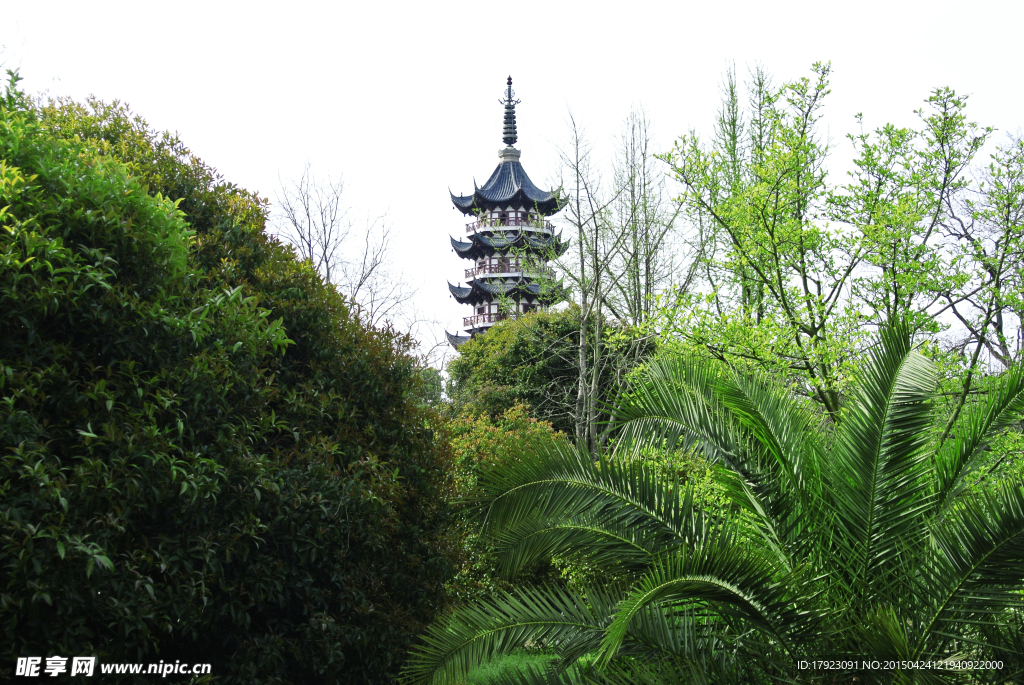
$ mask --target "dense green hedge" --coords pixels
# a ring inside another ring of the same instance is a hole
[[[33,103],[9,85],[0,110],[0,613],[3,661],[26,655],[98,655],[101,661],[211,661],[214,674],[236,682],[390,682],[412,637],[441,607],[451,564],[441,533],[448,514],[439,502],[448,455],[433,439],[417,398],[421,375],[406,352],[408,341],[388,331],[366,329],[341,297],[290,251],[262,233],[267,203],[223,181],[172,136],[156,134],[119,104]]]

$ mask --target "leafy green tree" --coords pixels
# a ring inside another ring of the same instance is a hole
[[[534,418],[551,423],[554,429],[568,435],[575,435],[580,418],[576,411],[579,381],[578,348],[580,309],[573,305],[563,310],[531,313],[517,318],[503,321],[459,348],[459,355],[448,364],[449,380],[448,394],[457,410],[497,417],[518,404],[525,404]],[[654,349],[650,340],[637,335],[635,330],[606,323],[602,326],[602,372],[597,379],[598,396],[612,396],[624,382],[627,374]],[[596,416],[605,422],[610,416],[601,410]]]
[[[602,569],[602,581],[582,593],[554,587],[522,587],[460,610],[431,628],[405,670],[406,683],[456,683],[475,663],[529,644],[545,644],[559,656],[552,669],[506,679],[518,683],[840,682],[1008,682],[1024,675],[1024,481],[1005,481],[983,494],[969,488],[996,437],[1024,417],[1024,369],[1015,366],[982,402],[968,409],[950,432],[934,411],[936,380],[933,365],[911,346],[909,324],[883,330],[838,425],[823,419],[821,412],[762,372],[741,372],[702,358],[664,356],[652,364],[617,411],[623,432],[617,457],[598,462],[566,445],[554,445],[484,474],[478,501],[484,534],[495,542],[508,574],[548,555],[571,556]],[[652,446],[691,449],[714,464],[728,498],[727,506],[701,507],[693,492],[629,456]],[[917,670],[904,662],[978,660],[987,664],[971,670]],[[799,667],[799,662],[815,656],[854,660],[857,665],[841,671]],[[900,661],[888,671],[862,668],[863,660]]]
[[[428,407],[437,408],[441,406],[443,399],[443,394],[444,382],[439,371],[432,367],[425,367],[420,370],[420,383],[419,388],[416,394],[419,401]]]
[[[686,330],[689,338],[718,358],[747,359],[794,377],[833,414],[838,414],[843,357],[848,341],[856,341],[856,312],[842,299],[858,262],[857,252],[845,236],[822,224],[820,219],[828,193],[824,163],[828,150],[815,128],[828,90],[829,65],[815,64],[812,77],[802,78],[774,90],[765,74],[758,72],[752,86],[750,122],[743,121],[733,74],[729,75],[727,98],[719,117],[716,140],[706,146],[695,132],[682,137],[666,159],[683,190],[681,199],[692,224],[697,227],[702,291],[677,300],[669,319],[682,318],[673,331]]]
[[[572,307],[568,310],[530,313],[518,318],[503,321],[491,328],[486,335],[478,336],[460,347],[459,355],[448,364],[449,380],[448,394],[459,410],[496,417],[520,403],[527,405],[534,417],[549,422],[558,430],[567,434],[575,434],[572,408],[574,404],[578,375],[575,364],[576,340],[578,333],[578,314]]]
[[[817,128],[828,89],[829,65],[815,64],[812,75],[775,88],[763,70],[755,71],[749,85],[750,104],[742,108],[734,72],[727,73],[724,102],[711,141],[690,132],[665,157],[681,187],[686,216],[694,229],[695,285],[689,292],[662,298],[661,319],[654,325],[669,341],[733,363],[768,369],[818,401],[834,420],[840,417],[846,387],[855,379],[857,363],[878,327],[891,320],[906,319],[916,332],[963,356],[962,385],[968,392],[983,351],[1005,367],[1020,357],[1021,322],[1014,284],[1024,267],[1020,216],[1024,209],[1019,144],[1013,139],[997,149],[987,170],[972,176],[971,168],[992,131],[967,120],[967,99],[948,88],[936,88],[918,113],[919,127],[884,126],[848,137],[854,151],[853,170],[844,183],[828,179],[825,160],[832,151]],[[949,327],[951,339],[939,335]]]
[[[477,492],[479,475],[490,468],[513,462],[526,452],[536,451],[553,439],[565,439],[550,424],[531,417],[524,405],[518,403],[493,419],[487,414],[457,416],[446,423],[443,430],[452,447],[453,459],[453,490],[450,498],[457,504],[457,518],[452,532],[461,551],[456,572],[448,584],[449,595],[458,604],[478,599],[497,589],[510,589],[513,585],[501,579],[498,570],[499,560],[492,546],[481,539],[465,506],[466,499]],[[552,575],[549,566],[534,569],[534,575]]]
[[[218,679],[256,682],[391,682],[409,642],[442,605],[450,561],[444,546],[446,451],[425,427],[430,415],[416,403],[420,375],[401,336],[364,326],[347,302],[289,250],[264,234],[265,201],[222,180],[172,136],[157,134],[118,103],[56,101],[36,106],[11,84],[0,106],[0,395],[0,612],[4,661],[23,655],[94,654],[102,661],[210,662]]]

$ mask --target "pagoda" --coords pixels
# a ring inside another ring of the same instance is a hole
[[[451,345],[457,347],[504,319],[543,309],[564,298],[564,289],[554,281],[554,272],[546,263],[563,254],[568,246],[554,231],[547,218],[561,209],[561,204],[554,193],[538,189],[529,178],[519,160],[521,153],[514,145],[517,141],[515,107],[517,103],[510,76],[502,103],[504,107],[503,149],[499,151],[499,164],[483,186],[475,187],[472,195],[450,195],[455,208],[474,219],[466,227],[466,240],[450,239],[454,250],[462,259],[471,260],[471,266],[465,270],[466,286],[448,284],[451,295],[460,303],[473,306],[473,312],[462,320],[465,335],[446,334]]]

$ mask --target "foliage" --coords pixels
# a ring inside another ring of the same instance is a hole
[[[490,685],[503,677],[509,677],[515,674],[525,672],[535,668],[541,668],[554,657],[540,650],[524,650],[505,656],[493,662],[483,664],[468,675],[466,681],[466,685]]]
[[[0,603],[5,661],[24,654],[95,654],[103,661],[213,662],[217,677],[272,683],[325,682],[390,682],[411,637],[440,609],[449,564],[439,531],[447,516],[441,498],[447,454],[424,426],[428,416],[415,403],[419,373],[405,351],[408,341],[385,330],[368,330],[342,298],[289,250],[263,234],[266,202],[220,179],[173,136],[156,134],[122,105],[61,100],[35,106],[11,83],[0,108],[0,419]]]
[[[519,403],[528,406],[531,415],[567,435],[575,435],[577,418],[575,412],[579,381],[578,348],[580,309],[574,305],[560,311],[536,312],[500,322],[483,335],[475,337],[459,348],[459,355],[448,364],[449,380],[448,394],[459,411],[487,414],[495,418]],[[612,396],[623,382],[627,373],[653,349],[653,344],[637,336],[634,330],[606,324],[604,328],[606,356],[610,361],[604,365],[598,386],[601,396]]]
[[[858,315],[841,299],[855,264],[845,235],[820,222],[828,191],[824,161],[828,150],[815,129],[828,88],[829,66],[815,65],[813,77],[800,79],[775,90],[762,72],[758,72],[752,85],[749,121],[743,121],[733,74],[729,74],[727,94],[713,143],[706,144],[694,133],[682,137],[666,158],[683,189],[684,211],[698,230],[701,289],[667,300],[662,325],[670,336],[681,330],[688,340],[719,358],[751,360],[784,376],[796,374],[802,383],[830,412],[837,413],[848,346],[858,344]]]
[[[425,367],[419,370],[420,382],[416,395],[419,402],[429,407],[437,409],[441,407],[443,399],[443,389],[444,383],[439,371],[432,367]]]
[[[506,677],[507,683],[848,682],[1016,682],[1024,671],[1024,483],[1018,479],[979,494],[970,488],[996,438],[1024,418],[1024,367],[1013,367],[980,403],[967,407],[951,427],[934,411],[936,383],[933,364],[911,346],[909,324],[884,329],[837,425],[762,372],[740,372],[704,358],[666,357],[653,362],[616,413],[623,431],[617,455],[597,461],[562,442],[483,474],[478,500],[484,535],[494,541],[508,573],[550,555],[572,556],[602,569],[604,581],[583,594],[551,586],[523,586],[458,610],[430,628],[405,669],[406,683],[456,683],[477,663],[531,644],[548,646],[559,658],[547,671]],[[667,479],[631,454],[665,446],[697,451],[711,463],[731,505],[726,508],[700,506],[692,488]],[[971,670],[860,669],[862,661],[997,660],[1003,667]],[[817,657],[855,660],[859,667],[840,671],[797,668],[797,661]]]
[[[524,404],[516,404],[494,419],[485,414],[457,416],[448,422],[445,428],[453,452],[453,500],[461,504],[453,533],[458,542],[461,554],[457,572],[448,584],[448,591],[453,600],[458,603],[476,600],[498,589],[510,589],[511,585],[501,580],[498,572],[499,560],[492,546],[481,540],[470,517],[466,516],[464,501],[477,491],[479,474],[492,467],[513,463],[523,454],[535,451],[552,439],[562,439],[562,435],[554,431],[550,424],[530,417]],[[533,569],[535,575],[546,575],[548,568]]]
[[[849,136],[854,166],[845,182],[830,180],[825,163],[831,149],[818,127],[829,86],[830,65],[815,64],[811,75],[774,88],[765,72],[756,69],[749,84],[749,108],[741,106],[734,72],[727,74],[724,100],[711,141],[690,132],[664,158],[681,187],[685,214],[694,231],[694,288],[662,295],[655,328],[678,347],[741,365],[769,370],[821,404],[834,420],[839,418],[848,387],[855,381],[857,365],[878,327],[896,318],[909,321],[915,331],[966,355],[963,385],[970,386],[980,350],[1005,368],[1021,359],[1020,273],[1024,273],[1024,157],[1019,136],[995,147],[989,166],[973,175],[970,168],[993,130],[968,121],[967,99],[948,88],[936,88],[918,113],[919,126],[903,128],[887,125],[868,131]]]
[[[448,394],[458,407],[472,412],[498,416],[518,403],[529,405],[532,416],[551,423],[557,430],[569,434],[574,433],[571,410],[578,373],[574,369],[574,338],[578,333],[578,317],[573,307],[566,310],[529,313],[515,319],[507,319],[494,326],[484,335],[476,337],[459,347],[459,355],[448,364],[449,380]]]

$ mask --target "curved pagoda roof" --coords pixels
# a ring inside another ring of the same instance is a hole
[[[515,105],[519,103],[511,86],[512,80],[509,76],[505,96],[502,102],[505,112],[502,140],[507,146],[499,152],[499,164],[483,187],[477,187],[475,180],[473,195],[456,195],[450,192],[453,205],[464,214],[474,214],[480,211],[498,210],[509,207],[533,210],[547,217],[562,208],[555,194],[540,189],[530,180],[519,160],[521,152],[513,146],[517,139]]]
[[[450,241],[453,248],[460,257],[468,259],[478,259],[491,256],[496,253],[506,253],[514,249],[525,249],[541,252],[550,252],[550,258],[561,256],[568,248],[569,242],[562,240],[561,235],[537,235],[518,229],[511,237],[507,234],[488,235],[481,233],[469,234],[469,241],[463,241],[450,237]]]
[[[565,297],[564,287],[560,283],[542,288],[541,284],[527,281],[519,281],[515,283],[490,282],[478,279],[474,279],[464,287],[448,284],[449,289],[453,297],[461,304],[477,305],[492,302],[497,298],[503,297],[516,300],[537,298],[546,303],[553,303]]]
[[[483,187],[477,187],[475,181],[473,195],[460,196],[450,193],[453,205],[464,214],[474,214],[479,211],[499,210],[507,207],[522,208],[535,211],[544,216],[552,215],[562,207],[553,193],[539,189],[530,179],[519,161],[519,151],[510,147],[500,152],[501,161]]]

